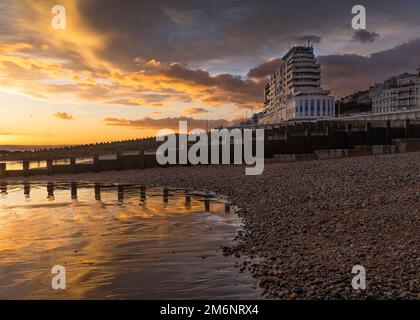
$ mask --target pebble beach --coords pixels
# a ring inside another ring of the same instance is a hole
[[[224,255],[234,255],[241,258],[237,266],[238,272],[247,272],[257,279],[262,291],[262,299],[420,299],[420,205],[420,153],[410,153],[330,160],[289,163],[266,164],[263,175],[247,177],[243,166],[181,166],[149,169],[3,179],[1,181],[73,181],[139,184],[146,186],[158,186],[179,187],[211,192],[227,197],[232,205],[236,206],[243,221],[243,231],[239,232],[231,246],[223,248]],[[354,265],[360,265],[366,268],[366,290],[353,290],[351,283],[354,276],[351,272]]]

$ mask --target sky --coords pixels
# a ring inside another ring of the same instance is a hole
[[[310,41],[321,64],[322,86],[339,97],[364,89],[391,76],[406,72],[414,72],[420,65],[420,1],[414,0],[351,1],[267,0],[216,0],[190,1],[156,0],[152,1],[70,0],[51,1],[47,0],[1,0],[0,6],[0,145],[41,145],[74,144],[129,139],[155,135],[158,129],[177,128],[179,120],[188,120],[189,129],[204,127],[207,119],[209,127],[222,125],[247,116],[263,107],[262,99],[264,83],[291,46],[305,44]],[[351,26],[352,17],[351,8],[357,4],[365,5],[367,13],[367,30],[354,31]],[[51,22],[55,15],[51,10],[56,3],[66,8],[66,29],[52,28]]]

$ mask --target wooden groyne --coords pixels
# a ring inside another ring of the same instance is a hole
[[[67,164],[54,164],[52,159],[45,160],[46,164],[46,168],[30,168],[30,160],[22,160],[22,170],[6,170],[6,163],[0,163],[0,177],[32,176],[37,175],[70,174],[70,173],[97,172],[112,170],[141,169],[159,166],[158,165],[155,154],[145,154],[144,150],[140,149],[137,155],[124,155],[121,150],[117,150],[115,154],[115,159],[101,159],[99,154],[92,155],[90,163],[78,163],[76,156],[61,160],[69,160]]]
[[[368,155],[420,151],[420,121],[416,120],[377,120],[369,121],[353,120],[341,121],[323,121],[288,123],[268,125],[257,125],[234,128],[239,130],[252,129],[264,129],[264,156],[267,162],[286,161],[317,160]],[[125,149],[120,148],[111,151],[110,146],[105,147],[101,144],[96,148],[89,144],[86,150],[81,147],[76,149],[56,150],[26,153],[22,160],[22,170],[6,170],[6,163],[0,163],[0,177],[64,174],[69,173],[98,172],[112,170],[141,169],[161,166],[156,159],[156,154],[146,154],[144,149],[152,147],[156,149],[160,143],[154,139],[148,138],[139,145],[135,140],[125,143]],[[30,168],[30,161],[46,161],[46,168]],[[90,158],[89,163],[81,163],[76,160],[82,154]],[[231,141],[230,150],[230,163],[233,163],[234,145]],[[66,159],[68,164],[54,164],[54,159]],[[222,163],[222,146],[219,146],[219,163]],[[104,155],[112,155],[114,159],[105,159],[100,157]],[[211,154],[211,149],[209,145],[208,154],[210,164]],[[133,147],[137,147],[137,154],[132,154]],[[124,150],[130,150],[131,154],[124,154]],[[0,157],[0,162],[8,159]],[[241,157],[244,161],[244,153]],[[242,153],[244,149],[242,145]]]

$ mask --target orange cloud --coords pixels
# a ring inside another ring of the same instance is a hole
[[[54,114],[53,115],[53,116],[59,119],[68,120],[74,120],[74,117],[71,115],[65,112],[58,112]]]
[[[191,107],[193,108],[188,108],[183,110],[183,113],[187,115],[198,114],[204,113],[208,113],[209,111],[203,108],[197,107]]]

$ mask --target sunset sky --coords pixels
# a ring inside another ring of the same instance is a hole
[[[280,57],[286,53],[289,47],[311,41],[321,63],[323,86],[339,97],[359,89],[366,89],[375,82],[403,72],[414,72],[420,65],[420,0],[387,1],[280,1],[219,0],[205,1],[162,1],[62,0],[58,1],[38,0],[0,0],[0,145],[47,144],[72,144],[133,138],[154,135],[158,129],[175,127],[180,119],[189,120],[189,128],[205,127],[205,118],[212,127],[244,116],[262,107],[262,88],[266,77],[274,71]],[[367,30],[356,32],[351,27],[351,8],[356,4],[364,4],[367,10]],[[51,27],[52,7],[61,3],[66,9],[67,25],[65,30],[55,30]]]

